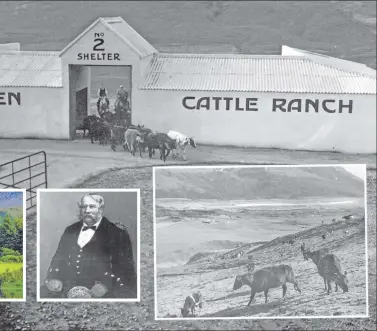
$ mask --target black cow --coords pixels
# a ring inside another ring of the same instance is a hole
[[[176,148],[176,143],[174,139],[169,138],[167,134],[163,133],[148,133],[145,140],[145,143],[148,148],[149,155],[150,159],[154,153],[154,149],[159,149],[160,151],[160,159],[166,162],[166,159],[169,154],[171,150]]]
[[[91,142],[93,144],[95,139],[95,141],[99,140],[101,146],[102,145],[107,145],[111,138],[111,129],[109,123],[108,123],[104,121],[100,121],[96,122],[92,122],[91,124],[90,131],[89,130]]]
[[[86,116],[83,120],[83,126],[82,128],[83,132],[83,136],[84,138],[87,130],[89,135],[90,131],[91,123],[98,122],[99,120],[99,118],[95,115],[88,115],[90,116]]]

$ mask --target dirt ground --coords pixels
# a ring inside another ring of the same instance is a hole
[[[376,247],[376,170],[368,170],[368,240],[369,260],[369,297],[370,319],[343,319],[312,320],[257,320],[209,321],[154,321],[154,315],[153,242],[152,169],[148,167],[139,169],[133,168],[108,172],[83,182],[79,187],[94,188],[140,187],[141,191],[141,302],[134,304],[107,304],[36,303],[36,292],[35,217],[29,217],[27,231],[28,245],[27,266],[28,270],[27,291],[28,295],[26,303],[16,303],[0,305],[3,311],[2,320],[2,330],[105,330],[127,330],[164,329],[175,330],[179,329],[192,330],[299,330],[327,330],[336,329],[353,330],[357,329],[376,330],[376,283],[375,279],[376,271],[375,251]]]
[[[195,263],[174,268],[170,271],[165,269],[163,273],[158,272],[157,285],[158,318],[175,317],[181,318],[179,309],[183,304],[183,300],[187,291],[199,291],[204,295],[205,303],[199,317],[235,317],[318,316],[365,316],[367,312],[366,298],[365,233],[365,223],[360,218],[352,222],[346,223],[341,221],[335,224],[330,223],[297,233],[298,238],[295,244],[282,244],[289,236],[280,238],[255,249],[250,249],[249,244],[233,250],[245,252],[245,256],[252,254],[258,269],[271,265],[284,264],[291,266],[302,292],[297,294],[289,283],[287,295],[283,301],[281,288],[269,290],[269,302],[265,305],[263,293],[256,294],[255,303],[250,307],[245,307],[249,299],[250,289],[246,286],[235,292],[232,288],[236,276],[247,273],[245,265],[247,258],[234,259],[230,258],[221,259],[224,253],[213,253]],[[300,245],[303,242],[313,249],[327,247],[341,259],[343,268],[347,271],[350,282],[350,291],[344,294],[340,291],[329,296],[325,293],[322,278],[318,276],[316,266],[311,262],[305,262],[300,251]],[[325,240],[320,239],[323,232],[328,234]],[[216,256],[214,260],[210,260],[210,256]]]

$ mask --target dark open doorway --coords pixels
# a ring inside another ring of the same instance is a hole
[[[87,66],[69,65],[70,121],[70,139],[81,139],[83,131],[83,121],[86,116],[91,115],[99,116],[97,105],[98,98],[97,93],[102,84],[107,91],[107,96],[109,103],[109,111],[115,115],[115,102],[117,98],[117,92],[121,85],[128,94],[128,101],[131,119],[132,122],[132,66]]]

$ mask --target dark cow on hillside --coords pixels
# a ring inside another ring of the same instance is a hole
[[[160,153],[160,159],[166,162],[166,159],[170,152],[172,150],[176,148],[176,144],[175,140],[172,139],[167,136],[167,134],[163,133],[155,133],[151,132],[147,134],[145,141],[147,147],[148,147],[149,156],[151,159],[155,149],[159,149]]]
[[[233,290],[237,290],[244,285],[250,286],[251,290],[251,294],[250,299],[247,306],[250,306],[256,294],[257,293],[264,292],[265,298],[265,303],[269,302],[268,301],[268,293],[269,289],[274,288],[282,287],[283,291],[283,299],[285,295],[287,290],[287,283],[292,283],[295,290],[301,293],[301,291],[295,278],[294,273],[291,267],[287,265],[281,265],[277,266],[266,267],[262,269],[258,270],[252,274],[237,275],[233,286]]]
[[[329,249],[327,248],[322,248],[317,250],[311,251],[309,250],[311,249],[306,249],[302,250],[304,260],[308,261],[310,258],[317,267],[318,273],[319,271],[319,263],[322,258],[329,254]],[[327,290],[327,286],[326,281],[324,282],[325,286],[325,290]]]
[[[348,289],[348,284],[347,271],[343,272],[339,258],[333,254],[329,254],[320,259],[318,266],[318,271],[320,275],[324,280],[325,284],[327,283],[327,293],[329,296],[331,289],[331,282],[334,281],[336,286],[335,291],[338,291],[338,287],[339,285],[344,292],[348,292],[349,288]]]

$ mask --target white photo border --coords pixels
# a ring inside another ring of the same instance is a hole
[[[26,225],[27,211],[26,207],[27,203],[27,194],[26,189],[10,188],[1,188],[0,193],[5,192],[23,192],[23,298],[21,299],[14,299],[10,298],[8,299],[6,298],[4,299],[0,297],[0,303],[11,302],[26,302],[27,296],[27,292],[26,290],[27,286],[26,281],[27,283],[27,276],[26,272],[27,266],[27,249],[26,244],[27,246],[26,237],[27,232]]]
[[[322,319],[365,318],[369,318],[369,295],[368,272],[368,237],[367,194],[367,165],[355,163],[343,164],[303,164],[297,165],[293,164],[277,165],[265,165],[261,164],[255,165],[231,165],[227,164],[205,165],[185,165],[153,166],[153,226],[154,248],[154,288],[155,312],[154,316],[156,321],[170,320],[172,321],[185,320],[189,321],[198,320],[265,320],[288,319]],[[225,317],[192,317],[188,318],[180,317],[158,317],[157,281],[157,261],[156,226],[156,189],[155,174],[156,170],[177,169],[195,169],[210,168],[214,169],[225,168],[231,169],[232,168],[291,168],[336,167],[342,167],[346,166],[364,166],[364,196],[365,234],[365,262],[366,270],[365,274],[366,280],[366,315],[352,315],[330,316],[279,316],[269,317],[247,316]]]
[[[74,303],[93,302],[106,302],[110,303],[115,302],[123,303],[134,302],[140,302],[141,293],[140,276],[140,258],[141,254],[140,249],[140,202],[141,204],[140,195],[140,188],[122,189],[103,189],[87,188],[89,189],[82,188],[78,189],[74,188],[54,189],[43,189],[37,189],[37,235],[36,239],[37,251],[36,257],[37,259],[37,293],[37,302],[70,302]],[[40,192],[57,193],[71,193],[75,192],[88,193],[99,193],[103,192],[116,193],[124,193],[128,192],[137,194],[137,265],[137,297],[128,299],[99,298],[89,299],[84,299],[40,298],[40,234]]]

